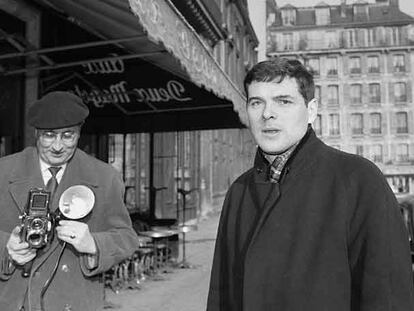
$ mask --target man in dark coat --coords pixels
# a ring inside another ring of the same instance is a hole
[[[81,126],[88,114],[88,109],[76,95],[63,92],[52,92],[33,104],[28,110],[28,122],[36,128],[36,147],[29,147],[20,152],[0,159],[0,208],[1,212],[0,225],[1,268],[0,273],[0,310],[5,311],[29,310],[56,311],[90,311],[101,310],[103,303],[103,285],[100,274],[132,254],[138,245],[136,233],[132,228],[129,216],[123,202],[124,187],[120,176],[111,166],[92,157],[77,148]],[[92,211],[82,219],[76,220],[65,219],[56,224],[54,240],[43,248],[30,247],[21,231],[19,217],[25,210],[30,189],[37,188],[44,188],[52,182],[53,178],[57,179],[49,206],[50,210],[56,211],[62,192],[75,184],[88,187],[93,192],[95,199]],[[23,268],[31,265],[26,278],[22,276]]]
[[[255,158],[254,167],[239,177],[231,186],[225,199],[220,221],[211,276],[207,311],[266,311],[270,310],[293,311],[311,310],[316,311],[414,311],[413,284],[408,237],[395,197],[382,174],[376,166],[364,158],[336,150],[326,145],[316,137],[310,125],[317,116],[317,103],[314,97],[314,85],[312,76],[298,60],[276,59],[259,63],[250,70],[244,81],[247,97],[247,112],[250,129],[259,147]]]

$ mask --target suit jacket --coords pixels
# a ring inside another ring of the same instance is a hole
[[[68,309],[74,311],[94,311],[103,306],[103,285],[100,274],[132,254],[138,247],[137,235],[131,226],[130,217],[123,203],[124,187],[119,174],[111,166],[88,155],[77,148],[73,157],[68,164],[50,206],[51,210],[56,210],[61,193],[72,185],[87,185],[95,194],[95,203],[92,211],[86,218],[79,220],[87,223],[97,245],[99,256],[98,266],[91,270],[87,268],[85,255],[78,253],[71,245],[67,244],[60,259],[58,269],[49,286],[44,299],[46,311],[58,311]],[[62,249],[62,242],[55,238],[52,244],[45,249],[40,249],[33,263],[30,278],[21,277],[21,266],[11,270],[7,263],[7,257],[6,244],[14,227],[20,224],[19,216],[23,211],[27,202],[29,190],[35,187],[44,187],[37,151],[34,147],[29,147],[20,152],[0,159],[0,249],[3,255],[0,271],[0,310],[5,311],[15,311],[24,303],[27,307],[29,303],[33,309],[39,308],[40,298],[40,292],[46,282],[50,277]]]
[[[232,184],[224,203],[219,226],[211,277],[207,311],[265,311],[272,310],[295,311],[410,311],[414,310],[414,295],[408,237],[397,202],[383,175],[374,164],[363,158],[336,150],[327,146],[310,130],[286,164],[279,184],[269,182],[267,178],[268,166],[261,154],[257,154],[254,167],[241,176]]]

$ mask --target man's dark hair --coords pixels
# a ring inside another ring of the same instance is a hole
[[[275,58],[270,60],[259,62],[250,69],[244,80],[244,88],[247,96],[248,94],[248,86],[253,82],[274,82],[279,83],[283,81],[286,76],[288,77],[295,78],[298,85],[298,90],[305,100],[306,105],[314,98],[315,88],[312,74],[306,69],[304,65],[297,60],[293,60],[284,58]]]

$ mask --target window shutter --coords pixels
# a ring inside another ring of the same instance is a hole
[[[343,100],[343,104],[344,108],[346,106],[350,106],[350,92],[349,88],[350,88],[349,84],[343,84],[343,95],[342,97],[344,101]]]
[[[386,58],[387,66],[387,73],[392,73],[394,72],[393,67],[393,56],[392,54],[388,54],[383,56],[385,57],[383,58]]]
[[[407,80],[406,83],[406,87],[407,99],[407,103],[411,103],[412,101],[412,82],[411,80]]]
[[[343,63],[343,75],[347,75],[349,72],[348,68],[349,64],[349,60],[348,57],[342,57]]]
[[[394,112],[390,112],[390,119],[391,125],[390,130],[391,128],[391,134],[395,134],[396,132],[397,122],[396,118],[396,114]]]
[[[389,82],[389,101],[391,105],[394,105],[395,104],[394,93],[394,84],[393,82]]]

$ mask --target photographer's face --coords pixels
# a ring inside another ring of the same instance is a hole
[[[49,130],[43,130],[37,129],[36,132],[37,142],[36,140],[36,145],[40,158],[46,163],[52,166],[58,166],[62,165],[66,163],[70,160],[74,153],[76,149],[80,135],[80,125],[66,128]]]

